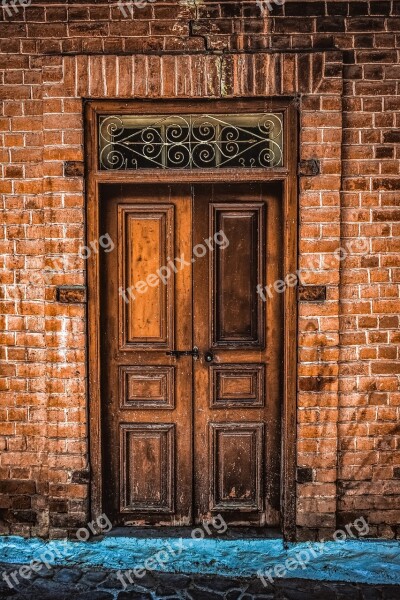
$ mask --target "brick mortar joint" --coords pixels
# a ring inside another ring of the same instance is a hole
[[[54,56],[60,57],[93,56],[109,57],[114,56],[158,56],[163,57],[216,55],[216,56],[223,55],[281,55],[285,54],[290,55],[311,55],[343,52],[340,49],[333,47],[308,49],[302,48],[289,48],[285,49],[273,48],[268,48],[249,50],[241,50],[223,49],[219,50],[213,49],[207,49],[189,52],[182,50],[172,51],[170,50],[166,52],[162,50],[137,52],[125,51],[116,52],[114,51],[110,52],[104,51],[95,52],[91,51],[85,52],[80,51],[74,52],[57,52],[56,54],[49,52],[39,52],[33,55],[30,52],[29,55],[37,58],[49,56],[54,58]],[[199,37],[204,38],[205,36],[197,34],[192,34],[191,38]],[[6,56],[10,53],[2,53]],[[335,60],[334,63],[342,62]],[[21,56],[28,55],[21,53]],[[10,55],[15,56],[11,52]]]

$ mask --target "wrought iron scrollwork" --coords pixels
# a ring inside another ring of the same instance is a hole
[[[283,159],[282,136],[283,124],[282,115],[262,113],[247,115],[224,115],[210,114],[175,116],[168,115],[135,117],[131,116],[101,116],[99,124],[99,169],[125,170],[149,168],[164,169],[199,169],[232,167],[243,168],[262,168],[282,166]]]

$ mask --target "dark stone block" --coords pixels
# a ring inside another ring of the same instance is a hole
[[[345,22],[343,17],[327,17],[323,18],[317,19],[317,32],[345,32]]]
[[[379,265],[379,257],[375,256],[363,256],[361,259],[361,267],[365,268],[374,267],[378,267]]]
[[[359,16],[368,15],[368,7],[369,3],[368,2],[364,0],[363,2],[349,2],[349,15],[352,16]]]
[[[157,598],[162,598],[166,597],[170,598],[170,597],[175,595],[176,591],[176,590],[171,587],[169,587],[166,583],[165,585],[161,585],[157,587],[155,591],[156,593]]]
[[[10,587],[4,582],[0,582],[0,600],[5,600],[9,598],[16,597],[17,593],[18,592],[14,589],[10,589]],[[25,594],[24,597],[25,599]]]
[[[310,159],[308,160],[304,160],[300,161],[298,168],[298,172],[299,176],[305,176],[310,177],[319,175],[320,171],[320,164],[319,160],[315,159]]]
[[[296,33],[300,31],[303,33],[312,33],[314,29],[313,19],[301,19],[293,17],[274,18],[274,28],[271,30],[277,33]]]
[[[301,484],[313,482],[313,469],[309,467],[298,467],[297,470],[296,474],[296,478],[297,482]]]
[[[393,191],[400,190],[400,179],[392,177],[394,178],[390,178],[372,179],[372,190]]]
[[[68,505],[67,501],[63,500],[51,500],[49,504],[49,509],[51,514],[52,512],[56,513],[66,513],[68,510]]]
[[[376,32],[380,31],[384,31],[385,27],[384,18],[376,18],[366,17],[362,18],[349,19],[348,24],[347,30],[350,32],[354,32],[358,31],[360,32],[369,31]]]
[[[363,515],[361,511],[342,511],[337,513],[337,525],[339,528],[344,527],[353,523],[358,519],[363,518],[368,524],[368,519],[366,515]],[[354,525],[351,530],[356,538],[358,534],[356,527]]]
[[[291,46],[291,36],[287,35],[288,36],[280,35],[275,35],[271,36],[271,48],[278,49],[289,49]],[[279,84],[277,84],[277,88],[279,89]],[[278,60],[276,64],[279,64]]]
[[[298,16],[302,17],[307,16],[325,16],[325,2],[292,2],[285,4],[285,12],[286,16]]]
[[[313,45],[314,48],[322,48],[326,49],[327,48],[331,49],[334,48],[335,44],[334,36],[330,35],[328,35],[318,34],[314,36]]]
[[[384,69],[382,65],[374,64],[376,65],[365,65],[364,70],[364,75],[365,79],[372,80],[382,80],[384,77]]]
[[[80,177],[84,176],[84,162],[82,161],[65,161],[64,164],[64,176],[69,177]]]
[[[283,16],[284,14],[284,7],[283,5],[279,5],[272,3],[272,9],[270,14],[274,16]]]
[[[377,211],[373,211],[373,213],[372,218],[373,222],[381,222],[400,221],[400,210],[375,210]]]
[[[249,19],[251,20],[246,20],[243,22],[243,26],[245,33],[262,33],[264,29],[264,24],[262,20],[258,19]]]
[[[66,528],[73,528],[77,529],[85,525],[80,517],[77,517],[67,513],[61,513],[59,514],[55,513],[50,515],[50,521],[51,525],[55,527]]]
[[[15,509],[30,509],[31,507],[31,497],[29,496],[19,496],[12,498],[12,508]]]
[[[157,576],[156,580],[156,573],[151,571],[147,571],[143,577],[135,579],[132,573],[132,578],[133,584],[130,583],[128,579],[124,576],[124,580],[128,587],[125,592],[135,591],[133,589],[136,585],[140,585],[141,588],[152,589],[156,589],[160,582],[164,583],[164,580]],[[117,578],[116,573],[112,573],[107,579],[106,581],[101,584],[102,589],[117,590],[121,590],[122,586],[121,579]],[[165,584],[167,585],[169,581],[165,580]],[[122,570],[122,574],[124,575],[124,570]]]
[[[354,50],[347,50],[343,52],[343,63],[346,64],[355,64],[355,54]]]
[[[65,303],[86,303],[86,286],[58,286],[56,292],[56,298],[58,302]]]
[[[199,5],[197,8],[198,14],[198,18],[218,18],[219,16],[219,10],[218,6],[203,6]]]
[[[384,131],[383,140],[384,142],[391,143],[396,143],[400,142],[400,130],[393,130],[385,132]]]
[[[376,62],[386,63],[391,64],[395,64],[397,56],[395,51],[389,50],[384,50],[382,51],[374,51],[370,52],[368,51],[362,52],[358,52],[357,57],[359,62],[371,63]]]
[[[0,480],[0,493],[20,495],[24,494],[29,495],[36,493],[36,483],[32,480],[5,479],[7,480]]]
[[[323,391],[332,387],[335,383],[336,379],[332,377],[324,377],[319,376],[315,377],[300,377],[299,382],[299,391],[307,391],[316,392]]]
[[[298,62],[298,91],[304,93],[309,93],[311,90],[310,79],[311,81],[311,66],[310,55],[305,54],[299,55]]]
[[[94,571],[92,572],[86,572],[83,576],[80,582],[80,584],[82,584],[93,585],[93,584],[97,585],[103,581],[107,578],[107,572],[101,571]]]
[[[371,33],[371,35],[355,35],[354,38],[354,44],[355,48],[360,49],[373,48],[374,46],[374,37]]]
[[[72,473],[71,483],[85,484],[89,482],[90,478],[90,473],[88,470],[82,469],[83,470],[73,471]]]
[[[327,64],[325,67],[324,73],[324,77],[330,78],[335,77],[335,78],[340,77],[341,77],[342,73],[342,65],[340,64]]]
[[[161,583],[170,587],[174,587],[176,591],[177,590],[182,590],[188,587],[191,581],[189,576],[184,574],[173,574],[175,573],[169,574],[157,573],[157,578]]]
[[[54,575],[54,581],[60,583],[64,583],[69,584],[77,582],[81,578],[82,572],[77,569],[67,568],[63,568]]]
[[[0,496],[0,511],[5,509],[9,509],[11,506],[11,499],[9,496],[5,495],[6,496]]]
[[[35,511],[31,510],[13,510],[12,514],[18,522],[21,522],[31,524],[36,524],[37,522],[37,514]]]
[[[241,15],[241,3],[235,2],[224,3],[226,2],[220,4],[221,16],[221,17],[225,18],[240,17]]]
[[[363,77],[363,71],[362,66],[356,65],[345,65],[343,71],[343,75],[345,79],[353,80],[356,79],[362,79]]]
[[[328,15],[334,15],[347,16],[348,14],[348,6],[349,6],[348,2],[327,2],[327,11]]]
[[[373,15],[385,15],[389,16],[390,15],[391,3],[390,1],[381,0],[379,1],[374,1],[370,2],[370,14]]]

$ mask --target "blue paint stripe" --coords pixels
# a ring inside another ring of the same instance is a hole
[[[163,559],[167,556],[165,566],[154,563],[152,569],[166,572],[214,574],[221,576],[250,577],[270,569],[270,575],[275,579],[283,575],[279,570],[279,564],[285,570],[285,562],[291,558],[291,562],[286,564],[287,570],[283,577],[333,581],[384,584],[400,584],[400,541],[358,540],[332,541],[324,544],[314,543],[303,543],[289,544],[286,549],[282,540],[261,539],[228,540],[215,538],[203,539],[184,538],[182,542],[186,548],[181,549],[179,538],[153,538],[149,539],[108,536],[100,540],[81,542],[59,540],[48,542],[35,538],[27,539],[16,536],[5,536],[0,538],[0,562],[25,564],[35,559],[44,560],[53,565],[91,567],[95,566],[122,570],[143,567],[145,560],[164,550]],[[303,565],[299,566],[299,559],[303,560]],[[273,571],[278,564],[278,572]],[[298,563],[295,569],[294,560]]]

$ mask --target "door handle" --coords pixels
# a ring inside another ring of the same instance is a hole
[[[183,350],[185,351],[174,350],[167,352],[166,351],[166,355],[171,356],[175,358],[179,358],[182,356],[191,356],[195,358],[197,360],[199,357],[199,351],[197,347],[196,346],[191,350]]]
[[[214,357],[213,353],[209,351],[207,351],[206,353],[205,351],[204,357],[205,361],[209,363],[213,361]]]

